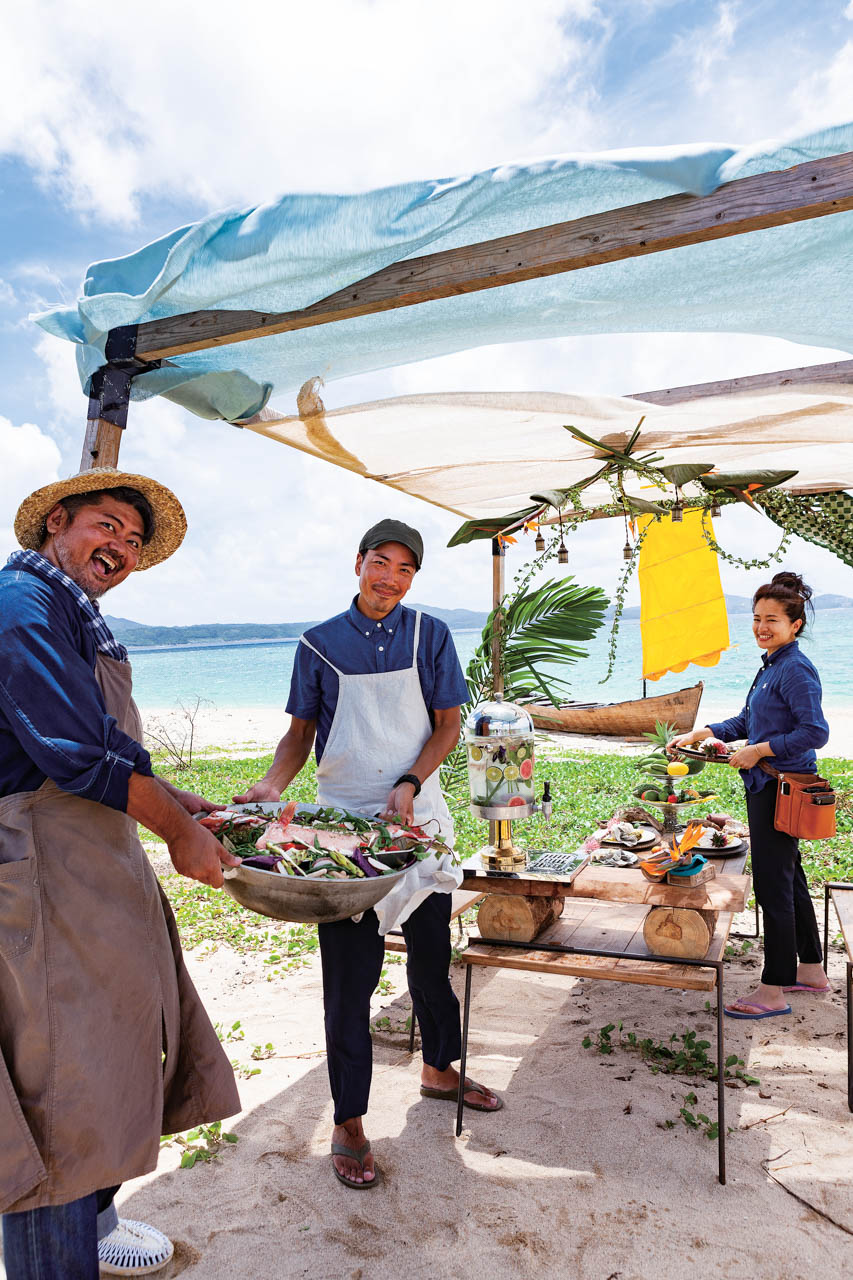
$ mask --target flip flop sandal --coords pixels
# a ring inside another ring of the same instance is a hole
[[[783,1016],[793,1013],[790,1004],[782,1009],[775,1009],[753,1000],[741,999],[733,1006],[724,1008],[725,1015],[733,1018],[745,1020],[757,1020],[777,1016]],[[751,1012],[751,1010],[759,1010],[760,1012]]]
[[[138,1276],[151,1274],[163,1268],[170,1260],[174,1252],[173,1243],[156,1228],[143,1222],[120,1218],[115,1228],[97,1243],[100,1274],[124,1276]]]
[[[345,1145],[333,1142],[331,1144],[331,1153],[333,1157],[337,1155],[352,1159],[359,1163],[363,1169],[365,1156],[371,1149],[370,1142],[366,1140],[362,1147],[357,1151]],[[357,1182],[348,1178],[337,1169],[332,1158],[332,1166],[335,1176],[341,1183],[350,1188],[359,1190],[373,1188],[380,1180],[379,1170],[374,1169],[374,1178],[369,1181]]]
[[[789,986],[783,986],[782,990],[785,992],[806,992],[816,994],[824,994],[830,992],[832,989],[830,984],[818,987],[800,983],[796,983]]]
[[[420,1094],[427,1098],[450,1101],[458,1104],[458,1087],[446,1090],[421,1085]],[[496,1105],[492,1106],[480,1103],[463,1100],[463,1105],[470,1109],[485,1112],[494,1112],[503,1108],[505,1102],[495,1094],[496,1100]],[[475,1090],[485,1097],[490,1091],[483,1086],[467,1078],[465,1079],[464,1092]]]

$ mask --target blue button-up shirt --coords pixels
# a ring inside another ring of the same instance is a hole
[[[798,773],[816,773],[816,749],[825,745],[829,737],[829,728],[822,711],[820,679],[814,665],[801,651],[797,641],[762,656],[762,667],[756,676],[744,707],[736,717],[708,726],[716,737],[725,742],[746,738],[750,744],[767,741],[773,755],[767,762],[780,771]],[[758,766],[742,771],[746,789],[758,792],[773,779]]]
[[[305,637],[328,661],[324,661],[306,645],[298,643],[286,711],[300,719],[317,721],[315,752],[319,764],[331,728],[338,698],[339,680],[329,663],[345,674],[357,675],[400,670],[412,665],[416,613],[399,603],[383,620],[370,620],[358,610],[355,597],[349,609],[306,632]],[[427,712],[460,706],[469,699],[468,689],[449,629],[445,623],[427,614],[422,614],[417,661],[418,673]]]
[[[120,731],[114,718],[108,715],[94,672],[97,652],[93,632],[76,600],[64,586],[23,567],[0,570],[0,797],[35,790],[49,777],[64,791],[126,812],[129,775],[134,772],[151,775],[150,755],[137,741]]]

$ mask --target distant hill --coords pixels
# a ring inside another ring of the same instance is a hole
[[[822,609],[844,609],[853,608],[853,598],[841,595],[827,593],[815,596],[813,601],[816,611]],[[731,614],[752,614],[752,598],[726,595],[727,611]],[[632,606],[623,610],[623,618],[640,618],[640,606]]]
[[[229,644],[248,644],[260,642],[281,642],[298,638],[306,629],[316,625],[318,620],[272,624],[250,623],[213,623],[182,626],[151,626],[128,619],[105,615],[105,619],[118,640],[130,648],[169,646],[187,646]],[[429,614],[440,619],[453,629],[483,629],[488,613],[459,609],[446,609],[413,603],[409,607]]]
[[[105,615],[106,620],[118,640],[130,648],[161,646],[184,646],[281,642],[298,638],[305,630],[317,624],[317,620],[272,624],[250,623],[214,623],[185,626],[149,626],[132,620]],[[462,609],[447,609],[413,602],[409,607],[437,617],[454,630],[482,629],[488,617],[487,612]],[[853,598],[834,594],[825,594],[814,597],[815,609],[853,609]],[[749,614],[752,610],[751,597],[726,596],[729,614]],[[640,619],[640,606],[630,606],[623,613],[624,619]]]

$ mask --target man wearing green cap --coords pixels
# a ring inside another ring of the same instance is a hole
[[[444,841],[453,841],[453,825],[439,785],[438,767],[459,741],[461,703],[467,701],[468,689],[446,624],[401,605],[424,558],[421,533],[400,521],[384,518],[361,538],[355,564],[360,589],[348,610],[308,631],[298,644],[287,708],[292,723],[278,746],[270,771],[237,801],[277,800],[306,762],[316,737],[318,796],[320,803],[377,814],[398,815],[404,822],[437,822]],[[366,1189],[376,1185],[377,1173],[363,1127],[370,1089],[372,1052],[368,1005],[380,975],[385,950],[376,911],[370,910],[361,917],[318,926],[323,970],[328,1069],[335,1107],[332,1153],[335,1176],[348,1187]],[[452,1064],[461,1054],[458,1003],[449,981],[451,893],[452,879],[421,889],[400,916],[407,945],[407,977],[423,1045],[422,1095],[456,1101],[459,1076]],[[465,1104],[477,1110],[492,1111],[502,1107],[501,1099],[482,1086],[465,1081]]]

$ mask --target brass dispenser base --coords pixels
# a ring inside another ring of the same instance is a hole
[[[486,870],[499,871],[518,871],[526,866],[526,853],[512,844],[512,820],[499,820],[494,823],[494,833],[495,843],[484,847],[480,851],[481,862]]]

